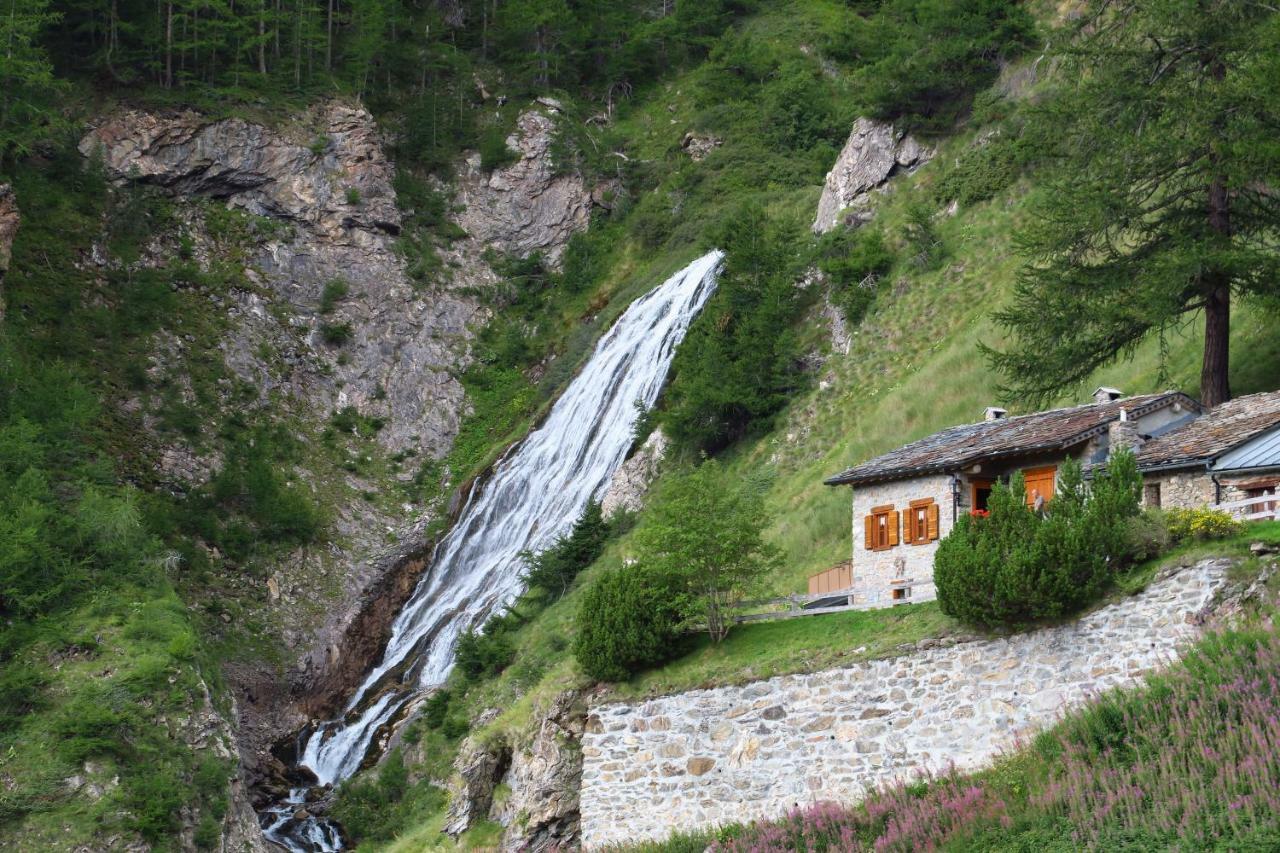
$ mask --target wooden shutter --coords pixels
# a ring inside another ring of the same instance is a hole
[[[875,514],[868,514],[864,519],[864,532],[865,538],[864,542],[866,550],[874,550],[876,540],[875,535],[876,531],[875,526]]]
[[[898,545],[900,540],[899,533],[901,513],[895,510],[888,514],[888,545],[891,547]]]
[[[940,512],[938,503],[932,503],[927,508],[927,537],[930,542],[939,538],[940,524]]]

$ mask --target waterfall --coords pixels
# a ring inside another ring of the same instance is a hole
[[[313,771],[321,785],[341,781],[359,768],[377,732],[422,688],[442,683],[453,666],[453,652],[459,636],[514,600],[522,590],[520,552],[546,548],[572,525],[593,497],[597,498],[623,460],[632,441],[638,400],[648,407],[655,403],[677,348],[695,315],[715,288],[716,275],[723,253],[717,250],[701,257],[631,305],[599,341],[592,356],[552,408],[544,423],[502,458],[487,481],[472,490],[455,525],[434,549],[429,568],[394,623],[384,655],[346,705],[342,717],[319,726],[307,739],[300,763]]]

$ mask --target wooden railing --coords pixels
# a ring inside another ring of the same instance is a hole
[[[785,619],[847,611],[876,609],[883,605],[854,602],[854,590],[849,588],[827,592],[788,595],[783,597],[735,602],[734,609],[741,609],[763,607],[786,607],[787,609],[735,615],[733,623],[741,623]],[[924,586],[910,578],[889,583],[889,590],[909,590],[916,586]],[[841,604],[822,607],[804,607],[803,605],[832,599],[845,599]],[[908,597],[893,601],[894,605],[912,603],[912,599]]]
[[[1260,520],[1275,520],[1280,518],[1280,495],[1263,495],[1225,503],[1218,504],[1214,508],[1229,512],[1235,517],[1241,520],[1251,521]]]

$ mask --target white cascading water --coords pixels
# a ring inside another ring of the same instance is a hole
[[[457,637],[509,604],[523,589],[521,551],[545,549],[572,525],[591,499],[602,492],[631,446],[639,401],[647,408],[655,403],[677,348],[694,317],[715,288],[722,251],[709,252],[631,305],[598,343],[590,360],[553,406],[545,422],[497,463],[491,477],[469,495],[457,522],[436,547],[430,567],[394,624],[383,658],[348,702],[342,717],[319,726],[307,740],[300,762],[314,773],[321,785],[341,781],[359,768],[376,734],[419,689],[442,683],[452,667]],[[301,826],[313,837],[304,845],[299,833],[282,827],[272,838],[296,850],[340,849],[315,843],[313,829]]]

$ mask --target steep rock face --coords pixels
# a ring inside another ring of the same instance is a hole
[[[455,203],[463,208],[456,219],[471,239],[469,250],[492,248],[498,252],[526,257],[535,252],[542,252],[552,266],[557,266],[570,237],[587,226],[592,208],[592,192],[577,173],[558,173],[551,154],[557,109],[543,104],[543,110],[530,110],[520,116],[515,130],[507,139],[507,146],[520,156],[511,165],[486,173],[482,170],[480,154],[468,155],[458,177]]]
[[[896,130],[892,124],[863,117],[856,120],[849,137],[836,162],[826,177],[813,228],[814,232],[820,234],[831,230],[839,224],[856,225],[870,220],[874,192],[883,188],[890,177],[899,169],[912,169],[926,163],[933,155],[933,151],[922,146],[911,136]]]
[[[585,700],[581,691],[571,690],[560,693],[540,720],[535,733],[528,743],[514,749],[510,771],[506,779],[512,793],[496,818],[507,827],[503,840],[503,850],[529,853],[576,848],[579,843],[579,794],[582,771],[582,756],[580,742],[585,722]]]
[[[235,118],[209,122],[193,112],[167,116],[131,111],[109,117],[85,136],[79,147],[86,156],[100,155],[107,173],[118,180],[135,180],[164,186],[179,196],[206,195],[288,225],[262,244],[253,263],[265,284],[292,314],[285,323],[253,292],[240,293],[230,310],[236,330],[222,345],[227,366],[266,395],[279,388],[321,416],[348,406],[386,422],[377,439],[391,452],[411,450],[435,456],[443,455],[456,433],[464,404],[462,387],[450,373],[466,361],[467,324],[477,310],[474,301],[455,288],[441,287],[428,294],[415,290],[392,243],[402,224],[391,182],[394,172],[382,149],[373,119],[362,109],[332,103],[281,132]],[[288,371],[275,377],[258,352],[264,340],[280,344],[292,352]],[[345,281],[349,293],[328,317],[320,315],[320,299],[327,282]],[[350,341],[340,346],[324,342],[323,327],[350,326]]]
[[[450,791],[450,800],[443,829],[446,834],[456,837],[464,833],[478,822],[486,818],[492,805],[495,789],[510,763],[510,751],[504,745],[492,746],[474,737],[468,737],[463,743],[454,763],[456,777]]]
[[[601,502],[602,513],[607,518],[619,510],[638,511],[649,488],[658,475],[661,463],[666,453],[669,442],[663,431],[659,429],[651,433],[642,445],[615,473]]]

